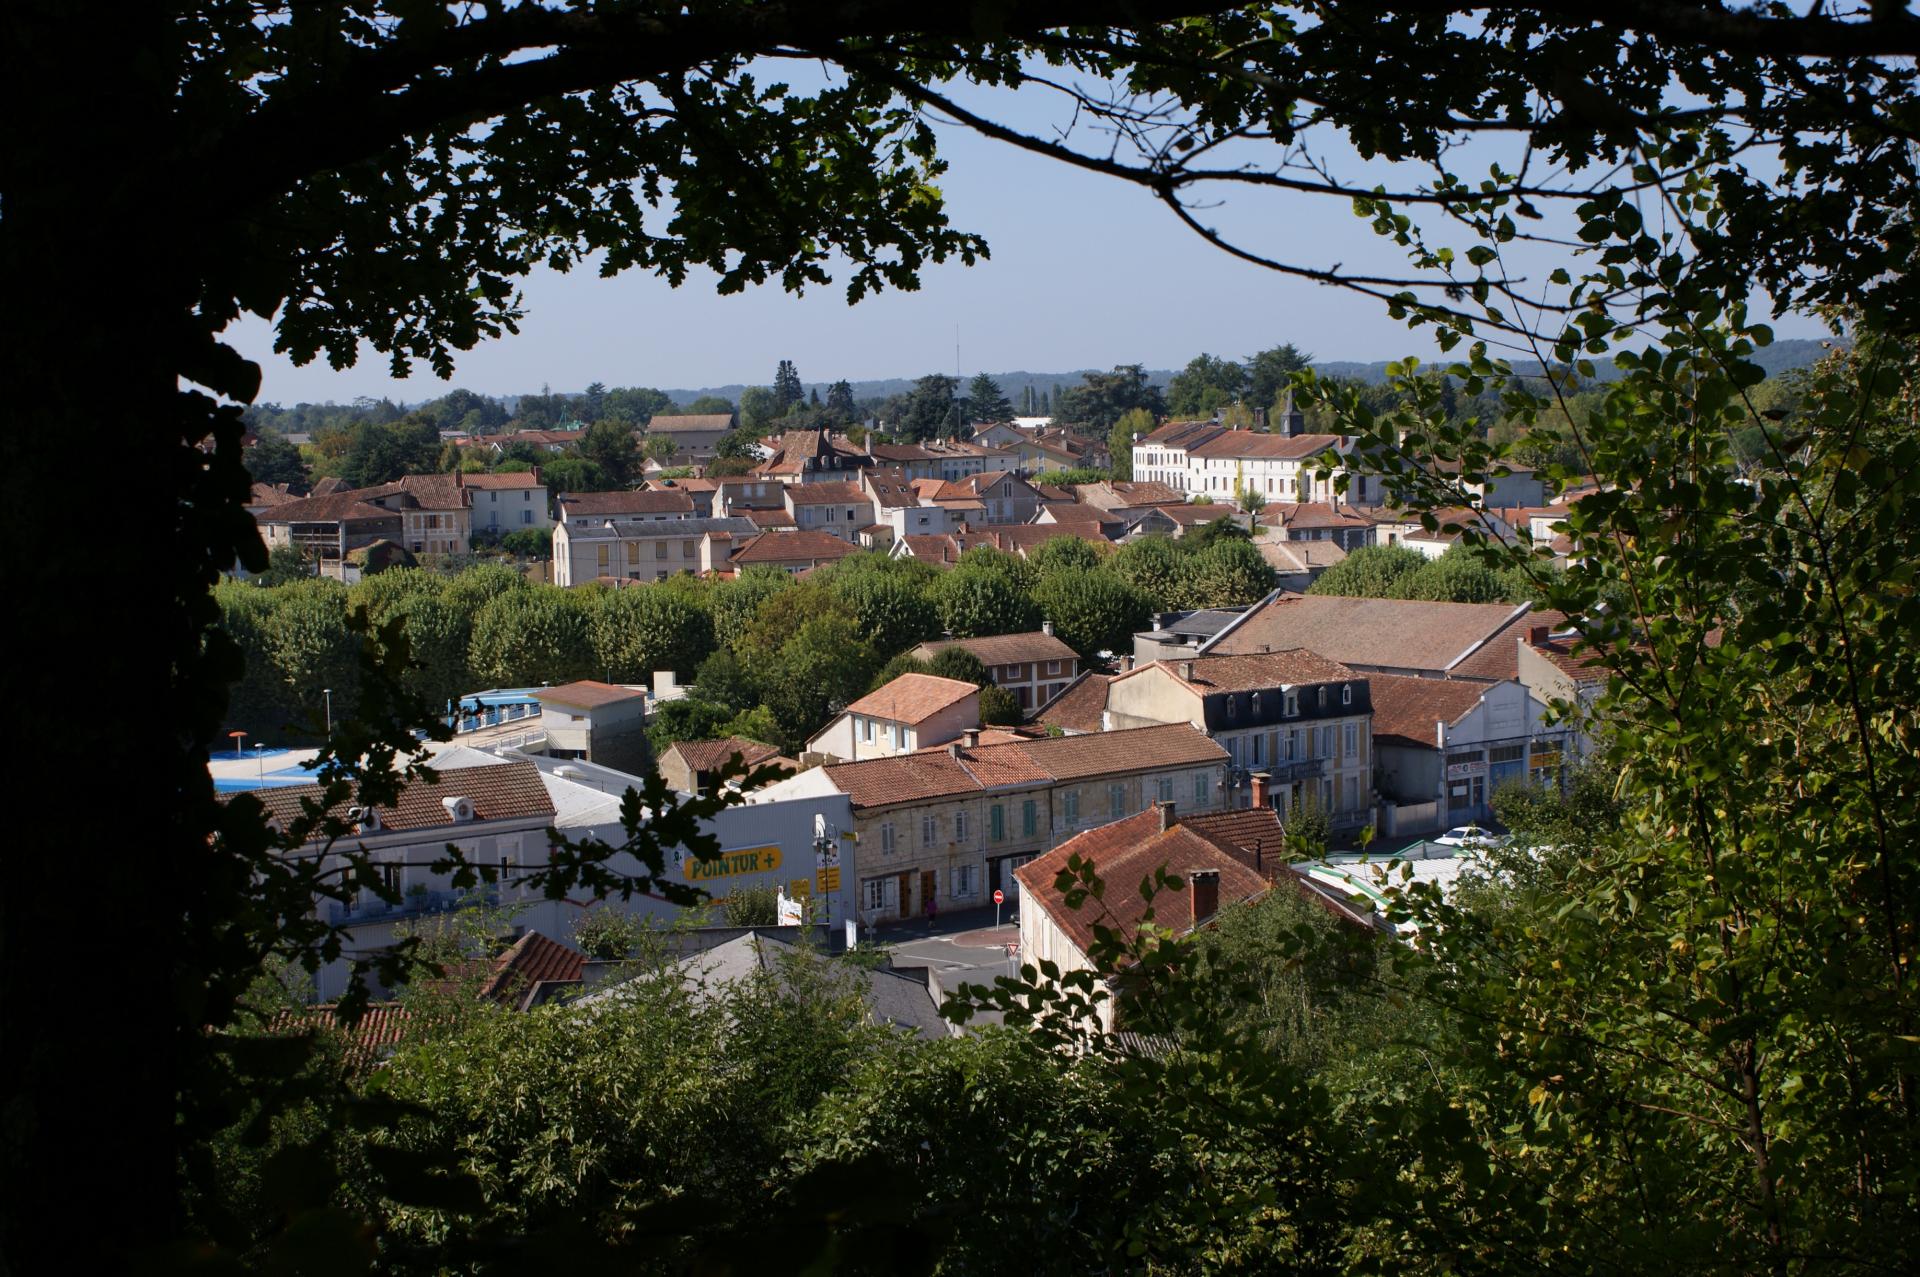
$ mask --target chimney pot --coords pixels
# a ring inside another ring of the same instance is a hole
[[[1213,917],[1219,911],[1219,870],[1195,870],[1190,876],[1194,925],[1197,927]]]
[[[1159,816],[1159,826],[1161,832],[1166,832],[1176,824],[1175,815],[1175,803],[1170,800],[1164,800],[1156,803]]]
[[[1268,803],[1270,773],[1264,772],[1254,772],[1251,777],[1251,786],[1252,806],[1256,808],[1266,807]]]
[[[1043,634],[1050,636],[1054,635],[1054,623],[1050,619],[1043,620],[1041,628]]]
[[[980,728],[967,728],[962,731],[962,741],[965,747],[970,749],[978,747],[980,740]]]
[[[1532,645],[1541,645],[1547,643],[1550,637],[1550,626],[1537,625],[1530,628],[1529,640]]]

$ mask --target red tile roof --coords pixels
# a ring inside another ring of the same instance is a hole
[[[1048,661],[1072,661],[1078,659],[1075,651],[1056,636],[1042,631],[925,642],[914,649],[914,654],[928,658],[947,648],[959,647],[976,656],[984,665],[993,666]]]
[[[1208,654],[1231,654],[1304,648],[1347,664],[1448,672],[1526,612],[1526,605],[1452,603],[1283,593],[1262,602],[1210,643]]]
[[[478,995],[512,1007],[525,1008],[538,983],[548,981],[574,982],[582,979],[587,959],[585,954],[530,930],[497,958],[488,977],[478,991]]]
[[[797,530],[797,525],[792,514],[784,509],[771,509],[741,508],[735,517],[745,517],[758,528],[766,530]]]
[[[650,489],[646,490],[585,493],[563,493],[557,499],[564,514],[599,517],[615,517],[625,515],[651,515],[677,513],[691,514],[694,509],[693,501],[684,491]]]
[[[1114,676],[1086,671],[1036,710],[1032,717],[1034,722],[1066,731],[1086,733],[1102,731],[1103,716],[1107,702],[1107,688]]]
[[[734,550],[730,561],[735,564],[770,563],[785,563],[809,560],[837,559],[859,551],[859,547],[818,531],[769,531],[749,538]]]
[[[529,472],[481,473],[465,474],[464,479],[466,487],[483,490],[531,489],[545,486],[536,468]]]
[[[1029,904],[1043,909],[1084,953],[1094,945],[1094,925],[1113,927],[1126,936],[1138,931],[1151,907],[1154,925],[1182,934],[1195,928],[1191,888],[1162,891],[1149,903],[1138,889],[1160,869],[1185,882],[1196,870],[1218,873],[1220,907],[1256,898],[1267,890],[1267,881],[1224,847],[1189,824],[1175,824],[1163,830],[1161,810],[1152,806],[1140,814],[1082,833],[1014,870]],[[1090,862],[1105,884],[1104,896],[1077,909],[1068,907],[1055,879],[1075,856]]]
[[[1494,680],[1510,680],[1518,677],[1518,642],[1529,642],[1533,629],[1547,628],[1550,640],[1546,648],[1535,648],[1566,672],[1578,678],[1605,679],[1605,671],[1596,669],[1597,658],[1572,655],[1572,639],[1563,636],[1569,626],[1566,615],[1556,610],[1529,610],[1498,630],[1479,648],[1448,671],[1450,676]],[[1553,634],[1563,634],[1561,639],[1551,639]]]
[[[1439,749],[1436,726],[1441,721],[1451,725],[1473,709],[1494,685],[1483,681],[1446,678],[1426,678],[1374,674],[1368,677],[1374,711],[1373,732],[1375,743]]]
[[[646,692],[592,680],[580,680],[574,682],[535,691],[533,696],[543,703],[551,703],[574,708],[593,708],[645,698]]]
[[[979,689],[974,683],[925,674],[909,673],[899,676],[882,687],[848,705],[845,712],[902,723],[917,724],[977,694]]]
[[[1189,448],[1190,455],[1203,458],[1222,459],[1302,459],[1316,455],[1343,442],[1342,436],[1330,434],[1283,435],[1247,430],[1231,430],[1220,434]]]
[[[870,499],[855,482],[844,481],[828,481],[813,483],[789,485],[786,490],[786,499],[794,505],[815,505],[870,504]]]
[[[1202,442],[1224,432],[1226,428],[1214,421],[1182,421],[1166,423],[1145,437],[1144,444],[1169,448],[1189,448],[1198,442]]]
[[[402,1040],[411,1017],[407,1008],[397,1002],[370,1003],[356,1023],[347,1024],[336,1004],[325,1004],[282,1012],[271,1019],[266,1026],[266,1033],[274,1036],[314,1033],[330,1036],[339,1044],[344,1068],[350,1072],[364,1072],[379,1064]]]
[[[401,514],[368,503],[363,498],[366,490],[338,490],[325,495],[313,495],[279,504],[257,516],[257,521],[264,524],[367,522],[372,521],[392,521],[398,526]]]
[[[1328,502],[1291,502],[1269,504],[1256,519],[1258,523],[1265,526],[1302,530],[1322,529],[1371,528],[1375,520],[1350,507],[1334,505]]]
[[[1122,680],[1139,676],[1152,669],[1163,668],[1176,679],[1202,693],[1260,690],[1273,687],[1344,681],[1365,681],[1363,677],[1347,666],[1304,649],[1240,655],[1167,658],[1144,665],[1117,677]]]
[[[1187,722],[1068,737],[1051,737],[968,748],[956,743],[945,748],[900,756],[833,765],[824,769],[835,787],[849,796],[856,808],[880,807],[1016,784],[1037,784],[1224,762],[1227,752]]]
[[[475,821],[501,821],[553,816],[556,812],[537,768],[529,761],[494,765],[438,770],[434,782],[416,778],[404,786],[395,805],[376,808],[381,832],[407,832],[453,826],[457,823],[445,802],[459,796],[472,802]],[[250,795],[265,805],[269,818],[286,828],[303,816],[303,800],[319,798],[323,791],[318,784],[252,791]],[[344,819],[348,803],[343,802],[331,813]]]
[[[677,753],[692,771],[703,773],[717,771],[725,767],[736,753],[741,755],[743,764],[750,768],[780,756],[776,747],[735,735],[721,739],[678,741],[669,747],[667,753]]]

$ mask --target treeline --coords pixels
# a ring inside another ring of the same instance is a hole
[[[1466,549],[1456,545],[1434,559],[1402,546],[1364,546],[1348,552],[1347,557],[1317,578],[1306,592],[1313,594],[1470,603],[1538,601],[1542,596],[1544,584],[1555,574],[1551,567],[1538,567],[1539,580],[1518,567],[1489,568]]]
[[[317,736],[325,689],[332,688],[336,711],[353,702],[361,641],[348,619],[359,608],[376,627],[398,618],[415,662],[404,678],[409,689],[435,707],[485,687],[537,685],[589,678],[620,683],[646,682],[656,670],[696,677],[692,702],[664,712],[678,724],[669,740],[736,732],[793,750],[872,685],[892,660],[924,640],[1033,631],[1050,619],[1058,636],[1089,662],[1131,651],[1131,637],[1159,610],[1252,604],[1271,590],[1274,576],[1257,549],[1222,522],[1206,535],[1144,538],[1114,550],[1067,536],[1049,541],[1024,560],[988,547],[973,548],[949,571],[868,551],[851,556],[799,580],[777,570],[749,569],[732,579],[706,580],[685,574],[656,584],[568,589],[532,583],[504,565],[487,563],[447,577],[422,569],[390,569],[350,587],[318,578],[267,588],[229,580],[216,590],[225,628],[246,657],[246,673],[231,695],[230,726],[273,744]]]

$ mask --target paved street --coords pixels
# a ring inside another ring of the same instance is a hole
[[[995,928],[993,906],[941,914],[931,925],[924,920],[898,923],[878,930],[877,941],[889,950],[896,965],[932,967],[942,990],[952,991],[962,983],[990,984],[995,976],[1015,973],[1017,958],[1010,962],[1006,946],[1018,940],[1017,918],[1011,906],[1001,909],[1001,926]],[[971,1024],[998,1022],[998,1015],[977,1017]]]

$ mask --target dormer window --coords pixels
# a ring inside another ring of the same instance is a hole
[[[1251,711],[1256,717],[1260,713],[1261,703],[1261,698],[1260,693],[1254,692],[1251,696]]]
[[[1352,689],[1350,684],[1342,686],[1341,701],[1342,705],[1351,705],[1352,701]]]
[[[1319,708],[1324,708],[1326,704],[1326,689],[1324,686],[1317,689],[1317,704]]]
[[[1289,691],[1286,695],[1285,708],[1286,715],[1290,717],[1298,715],[1299,710],[1297,693]]]
[[[1237,717],[1237,697],[1229,695],[1226,701],[1226,709],[1227,717],[1231,719]]]

